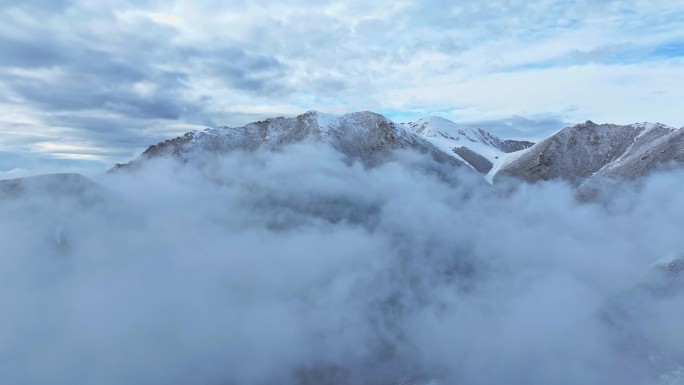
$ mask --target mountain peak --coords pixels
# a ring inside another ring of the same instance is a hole
[[[426,118],[419,119],[419,121],[434,122],[441,122],[445,123],[456,124],[456,123],[448,119],[442,117],[436,116],[430,116]]]
[[[309,110],[297,116],[298,117],[310,117],[329,116],[334,116],[338,117],[338,115],[331,114],[322,112],[317,110]]]
[[[627,125],[605,124],[598,125],[590,120],[561,130],[532,148],[520,157],[509,163],[499,171],[496,178],[510,176],[530,182],[552,179],[562,179],[576,186],[584,185],[590,179],[594,180],[602,178],[625,179],[634,179],[660,167],[659,165],[674,161],[684,160],[681,143],[684,138],[678,137],[675,129],[660,123],[636,123]]]
[[[508,158],[508,154],[522,150],[533,145],[531,142],[510,140],[503,140],[481,128],[476,128],[456,123],[444,118],[433,116],[405,124],[418,134],[425,137],[444,151],[448,153],[453,154],[479,172],[486,175],[497,170],[502,163]]]
[[[319,111],[317,110],[312,110],[314,109],[307,111],[300,115],[316,115],[322,112]]]
[[[224,153],[236,150],[242,151],[275,150],[289,144],[307,141],[319,142],[330,146],[352,160],[357,160],[369,165],[375,164],[388,158],[394,150],[405,149],[412,149],[429,154],[440,163],[447,163],[455,166],[463,164],[456,156],[440,151],[438,147],[401,125],[396,124],[381,114],[369,111],[354,112],[341,115],[329,114],[311,110],[292,118],[281,117],[250,123],[242,127],[226,127],[212,128],[198,132],[190,132],[178,137],[150,146],[133,164],[158,156],[169,155],[185,161],[198,155],[217,153]],[[127,166],[118,165],[114,169]]]
[[[585,122],[579,123],[572,127],[575,128],[580,128],[578,129],[586,128],[590,128],[600,126],[591,120],[586,120]]]

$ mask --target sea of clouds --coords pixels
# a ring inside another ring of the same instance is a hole
[[[684,384],[684,287],[677,262],[654,264],[655,260],[684,252],[684,173],[658,174],[637,185],[627,185],[608,203],[578,203],[571,188],[561,183],[486,185],[466,170],[450,170],[419,154],[404,153],[371,168],[347,160],[323,145],[297,144],[276,152],[233,153],[184,164],[168,159],[152,160],[133,170],[101,175],[66,193],[38,187],[0,198],[0,376],[6,384],[145,384],[311,384]]]

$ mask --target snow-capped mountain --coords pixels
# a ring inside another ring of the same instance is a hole
[[[170,154],[184,160],[190,154],[206,152],[225,152],[235,150],[275,150],[287,144],[305,141],[321,142],[330,145],[351,160],[357,160],[367,164],[374,164],[389,156],[393,150],[410,149],[429,154],[438,162],[459,166],[464,165],[460,159],[442,151],[437,146],[404,126],[393,122],[380,114],[369,112],[358,112],[341,115],[333,115],[314,111],[310,111],[292,118],[277,117],[248,124],[242,127],[221,127],[186,133],[182,136],[151,146],[133,163],[162,154]]]
[[[576,186],[593,184],[602,179],[633,179],[646,175],[664,165],[684,163],[684,130],[657,123],[640,123],[627,125],[597,124],[590,121],[565,128],[536,144],[526,141],[502,139],[482,129],[464,126],[442,118],[432,117],[400,125],[375,112],[362,112],[334,115],[310,111],[292,118],[277,117],[248,124],[242,127],[222,127],[190,132],[147,148],[139,158],[126,165],[117,165],[117,168],[137,164],[153,157],[166,154],[185,160],[194,154],[230,152],[234,150],[253,151],[258,149],[276,150],[287,144],[310,141],[329,145],[349,159],[372,165],[387,159],[395,150],[410,149],[429,154],[440,163],[456,166],[466,165],[481,174],[491,183],[506,178],[514,178],[534,183],[541,180],[562,179]]]
[[[627,125],[599,124],[588,121],[562,130],[538,143],[502,165],[494,180],[506,177],[512,177],[531,182],[554,179],[562,179],[578,187],[590,177],[605,177],[617,179],[634,179],[655,170],[660,164],[672,161],[681,162],[684,158],[684,142],[682,138],[682,130],[656,123],[640,123]]]
[[[450,154],[454,154],[459,158],[479,172],[486,175],[497,170],[499,165],[512,153],[525,149],[535,144],[527,141],[509,140],[503,140],[492,134],[482,129],[463,126],[443,118],[437,117],[431,117],[405,124],[410,128],[436,145],[444,151]]]
[[[645,175],[659,167],[664,167],[670,163],[684,163],[684,130],[670,127],[659,124],[647,124],[624,154],[614,161],[609,163],[593,175],[592,178],[599,178],[606,177],[632,180]]]

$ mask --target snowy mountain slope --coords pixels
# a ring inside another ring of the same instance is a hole
[[[624,155],[605,166],[591,177],[593,178],[618,178],[632,180],[645,175],[649,172],[667,164],[671,162],[684,163],[684,130],[661,125],[656,125],[647,131],[641,133],[635,140],[634,144],[628,148]]]
[[[477,171],[486,175],[493,169],[498,169],[504,160],[508,158],[508,154],[528,148],[534,144],[526,141],[503,140],[485,130],[463,126],[443,118],[431,117],[404,124],[417,133],[423,136],[447,153],[455,154]]]
[[[676,129],[659,124],[644,123],[627,125],[597,124],[587,120],[587,122],[566,128],[533,146],[515,159],[502,166],[494,177],[494,181],[504,177],[512,177],[531,182],[553,179],[561,179],[578,186],[588,178],[603,169],[609,170],[611,167],[623,164],[635,165],[635,156],[656,143],[661,139],[668,143],[667,136]],[[677,149],[671,149],[666,156],[658,157],[650,164],[641,164],[642,171],[636,174],[642,175],[655,168],[657,163],[675,155]],[[616,168],[610,175],[617,177],[626,177],[621,170],[626,170],[626,166]]]
[[[430,154],[438,162],[460,167],[464,163],[401,125],[395,123],[379,114],[371,112],[360,112],[338,115],[324,114],[314,110],[292,118],[278,117],[248,124],[242,127],[224,127],[209,129],[199,132],[190,132],[176,138],[149,147],[133,164],[158,155],[168,154],[185,160],[192,154],[208,152],[217,153],[238,150],[254,151],[258,149],[276,150],[287,144],[305,141],[321,142],[330,145],[351,160],[356,160],[368,165],[376,164],[388,156],[392,151],[402,149],[411,149]]]
[[[577,190],[577,196],[582,200],[595,200],[600,197],[609,197],[615,194],[620,187],[618,182],[636,180],[658,170],[684,166],[684,129],[675,129],[661,125],[655,129],[641,135],[623,156],[605,166],[581,183]],[[650,140],[640,140],[646,136],[650,137]]]

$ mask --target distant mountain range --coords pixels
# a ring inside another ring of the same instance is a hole
[[[466,166],[483,175],[488,182],[496,183],[507,178],[513,178],[532,183],[556,179],[564,180],[581,190],[604,179],[623,180],[634,180],[661,168],[681,166],[684,162],[684,130],[657,123],[639,123],[627,125],[597,124],[590,121],[565,128],[537,143],[500,138],[480,128],[461,125],[442,118],[433,117],[407,123],[396,123],[379,114],[371,112],[357,112],[338,116],[310,111],[292,118],[274,118],[248,124],[242,127],[222,127],[190,132],[182,136],[150,146],[140,157],[127,164],[117,165],[117,169],[139,164],[147,159],[163,155],[169,155],[185,160],[198,154],[227,152],[235,150],[276,150],[287,144],[309,140],[330,145],[349,159],[369,164],[380,162],[394,151],[400,149],[410,149],[431,155],[437,162],[459,166]]]
[[[438,117],[425,118],[414,122],[397,123],[375,112],[360,112],[338,115],[310,111],[292,118],[277,117],[251,123],[241,127],[221,127],[189,132],[181,136],[150,146],[137,158],[126,164],[116,164],[111,172],[138,167],[150,159],[162,156],[170,156],[184,161],[210,154],[219,154],[234,151],[278,150],[290,144],[306,141],[326,145],[341,153],[347,161],[372,166],[388,160],[399,150],[410,150],[429,155],[440,164],[481,175],[487,182],[495,185],[507,179],[514,179],[532,183],[549,180],[562,180],[575,187],[581,198],[591,199],[601,187],[615,181],[635,180],[659,170],[684,166],[684,128],[676,128],[657,123],[638,123],[626,125],[599,124],[589,121],[562,129],[536,144],[528,141],[501,138],[480,128],[460,124]],[[16,194],[27,186],[39,183],[41,179],[30,179],[24,183],[17,180],[0,183],[0,194],[7,196]],[[77,177],[64,175],[50,179],[50,183],[69,181]]]

